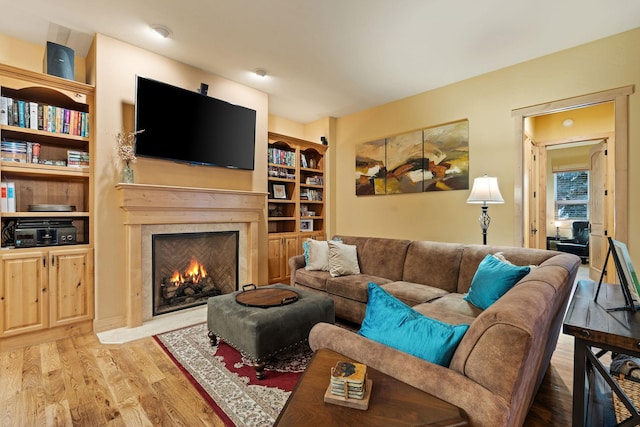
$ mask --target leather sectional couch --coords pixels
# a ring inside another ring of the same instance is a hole
[[[437,365],[369,339],[341,327],[324,323],[318,324],[311,330],[309,341],[312,349],[328,348],[357,360],[463,409],[474,426],[521,426],[524,421],[548,366],[558,338],[564,315],[581,260],[576,255],[535,249],[347,236],[339,236],[343,243],[356,246],[360,274],[333,277],[326,271],[306,271],[304,255],[289,259],[292,286],[326,294],[334,300],[336,317],[360,324],[365,316],[369,282],[375,283],[423,315],[452,325],[463,324],[471,325],[455,350],[448,367]],[[521,266],[532,265],[536,266],[512,288],[484,311],[464,300],[479,265],[486,255],[499,253],[509,262]]]

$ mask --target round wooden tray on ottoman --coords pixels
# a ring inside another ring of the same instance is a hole
[[[247,291],[241,291],[209,298],[207,302],[207,322],[211,344],[216,346],[218,338],[237,349],[254,363],[257,378],[261,379],[264,375],[265,360],[293,345],[308,340],[309,332],[314,325],[321,322],[335,323],[334,303],[331,298],[321,294],[296,288],[294,292],[290,286],[282,284],[276,284]],[[245,293],[244,298],[248,296],[252,304],[256,302],[248,292],[253,292],[255,297],[261,295],[258,290],[270,290],[262,294],[279,297],[272,300],[278,304],[269,307],[249,305],[236,301],[240,294]],[[296,300],[286,299],[286,295],[292,296],[289,291],[298,296]]]
[[[242,292],[236,294],[236,302],[245,306],[266,308],[290,304],[298,300],[298,293],[288,289],[270,288],[265,287],[259,288],[252,284],[243,286]]]

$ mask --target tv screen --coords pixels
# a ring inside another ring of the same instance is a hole
[[[253,170],[254,164],[256,116],[255,110],[236,105],[195,92],[143,77],[137,75],[135,109],[135,125],[136,131],[144,130],[136,136],[135,152],[137,156],[165,159],[196,164]]]

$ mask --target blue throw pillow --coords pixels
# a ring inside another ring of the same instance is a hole
[[[464,299],[479,308],[485,310],[501,297],[521,279],[530,272],[530,266],[517,266],[500,261],[494,256],[489,253],[481,262],[472,280],[471,286],[468,293]]]
[[[450,325],[425,316],[405,304],[374,283],[368,283],[368,301],[365,316],[358,334],[383,344],[439,365],[448,366],[459,343],[468,329],[470,325]]]
[[[305,260],[305,265],[309,265],[310,264],[309,253],[309,244],[307,240],[304,240],[302,244],[303,249],[303,253]]]

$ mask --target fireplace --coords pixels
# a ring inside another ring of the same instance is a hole
[[[239,231],[217,231],[209,232],[159,234],[152,234],[152,280],[153,316],[180,310],[205,304],[209,297],[233,292],[238,289],[238,251]]]
[[[242,285],[249,283],[259,283],[258,266],[259,231],[261,222],[266,221],[266,207],[267,193],[257,192],[139,184],[119,184],[115,187],[119,190],[121,199],[120,204],[125,213],[124,223],[126,244],[124,254],[125,281],[124,322],[128,327],[136,327],[153,318],[152,286],[150,284],[153,275],[152,262],[152,234],[163,234],[220,231],[239,231],[238,283]],[[99,324],[95,329],[107,328]]]

